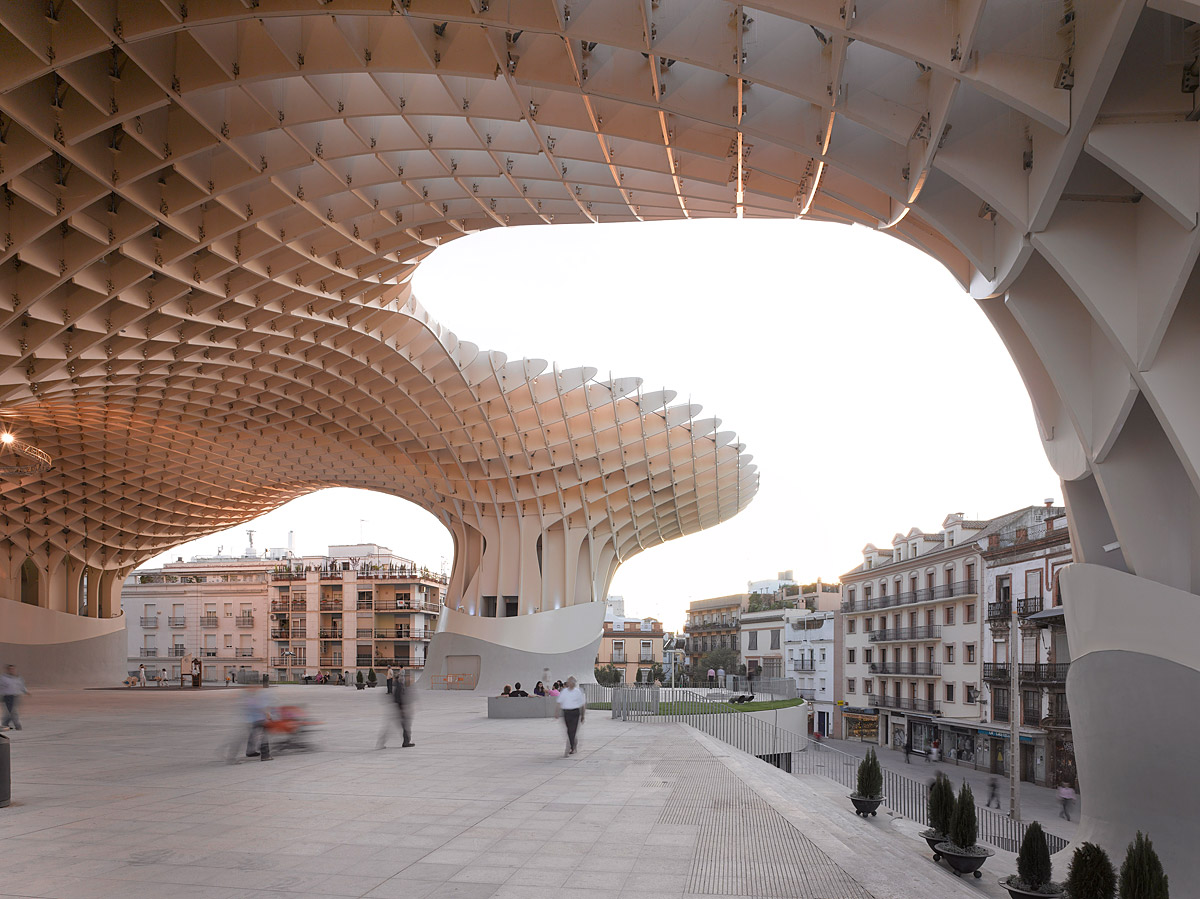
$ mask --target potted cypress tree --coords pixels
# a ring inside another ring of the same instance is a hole
[[[1121,899],[1169,899],[1168,882],[1160,861],[1148,837],[1138,831],[1134,841],[1128,846],[1126,856],[1120,870],[1119,879],[1120,895]]]
[[[1073,899],[1116,899],[1116,872],[1105,850],[1094,843],[1085,842],[1074,850],[1065,885],[1067,895]]]
[[[943,856],[958,876],[970,873],[981,879],[982,873],[979,869],[989,856],[994,855],[994,851],[986,847],[977,845],[977,823],[975,802],[970,787],[964,782],[957,799],[950,824],[949,840],[936,844],[934,850]]]
[[[363,690],[365,686],[363,671],[357,671],[355,682],[356,690]]]
[[[1035,820],[1027,829],[1019,850],[1017,863],[1018,873],[1001,879],[999,883],[1009,892],[1011,899],[1022,899],[1022,897],[1061,897],[1063,893],[1062,886],[1051,880],[1052,870],[1050,854],[1043,829]]]
[[[370,668],[367,677],[367,685],[371,688],[377,687],[377,675],[374,668]]]
[[[950,822],[955,806],[955,798],[950,780],[943,772],[939,771],[929,793],[928,806],[929,828],[922,832],[921,836],[926,839],[936,861],[941,860],[941,855],[937,852],[936,845],[949,839]]]
[[[876,815],[878,807],[883,800],[883,778],[881,769],[874,749],[869,749],[866,756],[858,767],[856,791],[849,795],[857,814],[864,817]]]

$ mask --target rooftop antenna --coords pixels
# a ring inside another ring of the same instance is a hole
[[[362,544],[364,539],[363,530],[363,526],[366,520],[360,518],[360,544]]]
[[[247,553],[248,556],[254,556],[254,550],[253,539],[256,532],[254,529],[248,529],[247,532],[249,539],[249,545]]]

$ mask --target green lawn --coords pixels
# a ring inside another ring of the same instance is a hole
[[[725,702],[706,702],[686,701],[660,702],[658,714],[663,715],[696,714],[711,714],[735,712],[761,711],[799,706],[804,703],[804,699],[788,699],[790,700],[760,701],[736,705]],[[589,709],[604,710],[611,710],[611,702],[596,702],[587,704]]]

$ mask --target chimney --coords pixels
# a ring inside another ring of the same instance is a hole
[[[1054,504],[1054,498],[1045,498],[1044,501],[1046,508],[1052,508]]]
[[[294,530],[289,530],[288,539],[288,543],[287,547],[290,555],[294,555]]]

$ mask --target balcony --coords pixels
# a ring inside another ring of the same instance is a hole
[[[341,667],[343,663],[342,657],[339,654],[334,656],[322,656],[319,660],[319,665],[322,667]]]
[[[303,570],[287,569],[280,569],[272,572],[271,576],[273,581],[285,581],[304,580],[307,574]]]
[[[182,645],[174,645],[168,649],[168,656],[172,657],[181,658],[187,654],[186,647]]]
[[[248,628],[254,626],[254,616],[252,615],[239,615],[236,619],[236,626],[240,628]]]
[[[157,648],[153,647],[143,647],[140,653],[141,657],[157,657]]]
[[[628,660],[624,654],[620,654],[614,653],[611,658],[611,664],[618,665],[625,664]]]
[[[238,647],[235,652],[235,658],[256,658],[256,651],[252,648],[246,648]]]
[[[187,621],[186,616],[173,616],[168,618],[169,627],[185,627]]]
[[[873,630],[869,632],[869,642],[920,642],[940,640],[940,625]]]
[[[319,631],[319,638],[325,640],[343,640],[343,631],[339,628],[321,628]]]
[[[270,602],[270,613],[284,613],[290,610],[291,604],[288,600],[278,600]]]
[[[871,693],[869,697],[869,704],[874,707],[895,709],[933,715],[941,714],[937,703],[927,700],[900,697],[876,694]]]
[[[800,697],[808,701],[811,701],[815,700],[816,694],[816,688],[801,688],[798,690]]]
[[[297,655],[293,657],[283,656],[273,657],[269,660],[272,667],[306,667],[306,660],[304,656]]]
[[[875,662],[869,664],[869,671],[873,674],[903,676],[928,677],[940,677],[940,663],[911,663],[889,662]]]
[[[1012,605],[1011,601],[1003,601],[989,602],[987,606],[987,620],[992,621],[1003,620],[1007,620],[1011,617],[1012,611]]]
[[[143,628],[158,628],[158,618],[154,615],[149,617],[140,617],[140,626]]]
[[[217,649],[212,647],[207,647],[202,650],[201,655],[207,658],[213,658],[217,657],[218,653]]]
[[[856,601],[844,600],[842,604],[842,612],[864,612],[963,596],[973,595],[977,594],[977,581],[972,579],[918,590],[861,599]]]
[[[206,628],[214,628],[218,627],[218,617],[214,614],[209,615],[208,614],[201,616],[200,621],[201,627]]]
[[[357,599],[356,610],[361,611],[369,611],[373,609],[373,602],[370,598],[363,600],[365,599]]]
[[[1019,665],[1018,677],[1022,683],[1050,684],[1065,683],[1070,666],[1069,663],[1023,663]],[[984,663],[983,678],[990,681],[1009,682],[1011,675],[1008,663]]]
[[[639,656],[639,663],[653,663],[655,660],[652,653],[641,653]]]
[[[292,600],[290,604],[291,610],[293,612],[305,612],[307,603],[303,598],[299,600]]]
[[[319,576],[321,580],[342,580],[344,572],[340,569],[323,569],[319,571]]]
[[[1039,595],[1018,600],[1018,616],[1024,617],[1038,613],[1042,611],[1044,603],[1042,596]]]
[[[292,636],[291,630],[287,628],[276,628],[270,628],[270,638],[278,640],[289,640]]]
[[[992,711],[992,720],[998,722],[1009,722],[1009,707],[1006,705],[994,705]]]
[[[816,672],[816,661],[809,659],[796,659],[792,661],[792,670],[796,672]]]
[[[1070,715],[1065,695],[1058,694],[1051,696],[1049,711],[1047,718],[1049,726],[1057,728],[1071,728],[1071,722]]]
[[[328,611],[341,612],[343,609],[342,600],[338,599],[321,599],[319,603],[320,611]]]
[[[373,631],[371,627],[363,628],[356,628],[356,638],[370,640],[373,636]]]

